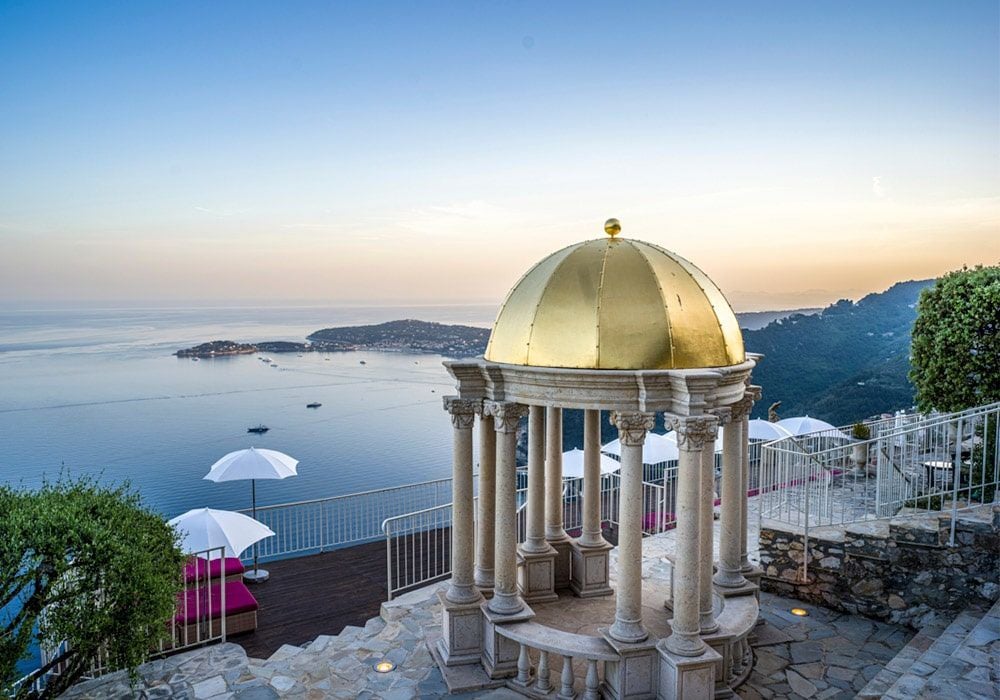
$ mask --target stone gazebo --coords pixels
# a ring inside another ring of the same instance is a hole
[[[443,599],[443,634],[433,651],[452,690],[507,684],[531,696],[567,696],[575,676],[583,676],[585,698],[723,698],[749,674],[752,656],[746,639],[758,619],[757,571],[746,554],[747,418],[758,389],[749,383],[758,356],[747,356],[736,317],[722,293],[701,270],[677,255],[649,243],[618,237],[620,226],[613,218],[604,227],[609,236],[566,247],[539,262],[513,287],[498,314],[484,358],[445,363],[457,384],[457,395],[443,400],[454,426],[452,577]],[[657,619],[649,619],[650,600],[643,601],[642,558],[644,512],[642,446],[658,412],[677,434],[679,450],[676,550],[668,597],[654,602]],[[562,409],[583,409],[585,453],[582,534],[573,539],[563,530]],[[611,546],[601,536],[600,411],[608,411],[622,443],[616,587],[610,585]],[[545,606],[592,605],[596,596],[613,596],[606,604],[607,619],[594,635],[577,634],[546,623]],[[516,455],[518,424],[528,416],[527,523],[524,542],[517,544]],[[720,547],[713,553],[714,440],[723,427]],[[478,421],[480,454],[478,513],[474,498],[473,430]]]

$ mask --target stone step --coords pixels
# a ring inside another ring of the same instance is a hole
[[[939,619],[934,622],[924,626],[900,651],[895,657],[891,660],[866,684],[857,697],[866,700],[875,700],[882,698],[899,677],[906,673],[912,665],[933,643],[943,632],[949,621]]]
[[[946,697],[950,694],[963,698],[995,700],[1000,694],[1000,601],[984,615],[945,662],[931,674],[918,698],[928,699]]]
[[[269,663],[286,660],[304,651],[303,647],[296,646],[288,644],[284,644],[272,654],[266,661]]]
[[[971,607],[955,617],[947,627],[930,646],[889,688],[883,696],[888,700],[912,700],[922,693],[929,678],[936,670],[946,663],[984,616],[984,612],[981,608]]]
[[[330,644],[335,642],[339,638],[335,635],[319,635],[305,647],[306,651],[311,652],[320,652],[326,649]]]

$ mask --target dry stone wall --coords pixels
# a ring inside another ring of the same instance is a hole
[[[807,555],[802,529],[763,519],[760,534],[760,564],[764,571],[762,589],[854,614],[858,614],[919,628],[941,614],[953,615],[974,602],[991,603],[1000,597],[1000,505],[960,514],[955,527],[955,546],[950,546],[950,515],[910,515],[896,519],[854,524],[845,527],[810,529]],[[803,557],[808,556],[808,581],[801,582]]]

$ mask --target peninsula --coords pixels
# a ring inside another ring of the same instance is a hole
[[[328,328],[315,331],[307,337],[308,342],[271,341],[251,343],[240,343],[229,340],[215,340],[175,352],[176,357],[209,358],[258,353],[379,351],[384,352],[405,352],[438,354],[454,358],[478,356],[484,352],[490,335],[490,329],[469,326],[443,324],[409,319],[370,325]]]

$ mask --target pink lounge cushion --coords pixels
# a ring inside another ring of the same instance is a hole
[[[210,587],[201,587],[179,593],[177,611],[175,621],[179,624],[191,624],[206,619],[206,609],[208,609],[208,618],[213,619],[221,617],[221,590],[219,584],[214,584]],[[230,581],[225,583],[225,607],[227,616],[258,610],[259,605],[247,587],[240,581]]]
[[[206,573],[211,580],[216,581],[223,577],[242,574],[244,570],[244,566],[238,558],[228,557],[223,559],[215,558],[210,562],[203,558],[198,557],[189,559],[184,570],[185,582],[189,583],[206,578]]]

